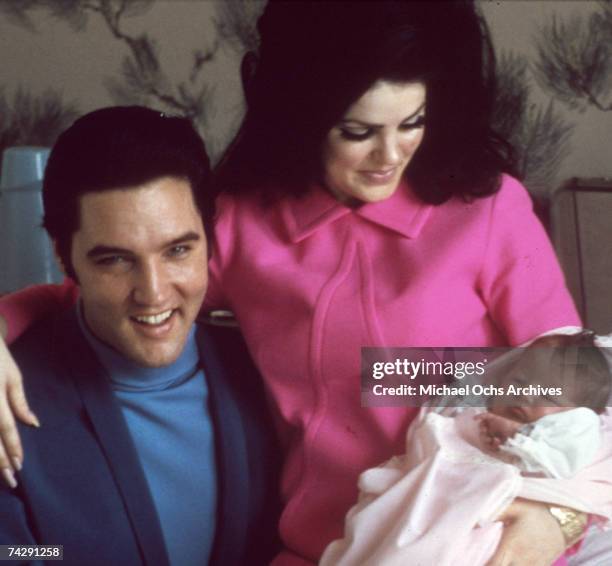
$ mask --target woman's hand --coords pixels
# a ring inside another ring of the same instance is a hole
[[[558,522],[551,514],[547,504],[518,498],[496,519],[504,523],[502,538],[492,559],[488,562],[487,566],[549,566],[565,552],[565,540]]]
[[[23,462],[23,452],[15,421],[15,417],[32,426],[40,426],[37,418],[30,410],[24,394],[21,374],[14,361],[2,337],[0,337],[0,468],[3,478],[10,487],[16,487],[14,472],[20,470]],[[4,321],[0,318],[0,333],[5,334]]]

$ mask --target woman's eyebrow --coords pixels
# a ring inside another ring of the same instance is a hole
[[[357,124],[364,127],[375,128],[381,128],[385,125],[371,123],[357,119],[348,117],[344,117],[340,122],[341,126],[342,125],[349,123]],[[403,119],[400,123],[403,123],[417,116],[421,112],[425,109],[426,104],[423,102],[420,107],[411,114]]]

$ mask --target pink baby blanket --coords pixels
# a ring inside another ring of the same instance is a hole
[[[321,566],[420,566],[464,566],[484,566],[494,553],[502,533],[502,524],[494,519],[517,497],[570,507],[594,515],[596,523],[605,528],[612,517],[612,415],[609,410],[601,417],[603,443],[594,462],[581,470],[571,479],[523,477],[517,467],[501,460],[481,447],[473,409],[466,409],[451,417],[423,409],[418,420],[409,430],[406,441],[406,454],[393,458],[378,468],[366,470],[359,478],[360,497],[358,503],[347,513],[344,538],[333,542],[327,548],[320,562]]]

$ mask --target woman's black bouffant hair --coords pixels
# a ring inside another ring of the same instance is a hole
[[[242,127],[216,169],[219,190],[237,193],[259,193],[268,198],[304,194],[312,183],[322,180],[321,153],[326,135],[354,102],[378,80],[401,82],[423,81],[427,88],[426,128],[423,142],[407,170],[407,176],[417,194],[426,202],[439,205],[455,194],[467,198],[491,194],[497,190],[501,171],[513,171],[510,145],[492,131],[491,120],[495,89],[494,57],[486,27],[471,1],[440,2],[406,1],[385,2],[287,1],[271,0],[259,22],[261,42],[258,64],[251,80],[245,85],[247,112]]]

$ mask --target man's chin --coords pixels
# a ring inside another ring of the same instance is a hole
[[[171,355],[144,356],[137,360],[136,359],[132,360],[139,365],[150,368],[160,368],[171,365],[173,363],[178,359],[180,355],[180,351]]]
[[[124,350],[119,352],[133,363],[143,367],[152,368],[161,368],[172,364],[178,359],[182,351],[183,347],[177,345],[168,346],[160,345],[154,346],[141,350]]]

